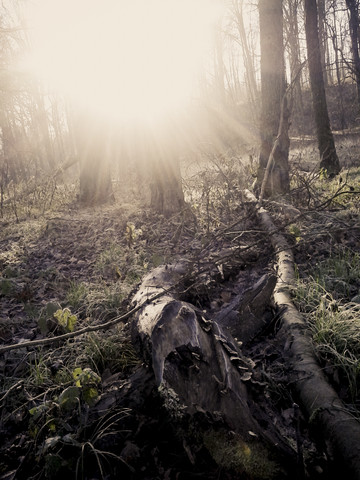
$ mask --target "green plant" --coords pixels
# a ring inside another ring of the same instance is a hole
[[[314,271],[314,276],[321,285],[339,299],[339,296],[347,297],[356,292],[360,286],[360,253],[347,249],[343,249],[332,255],[327,259],[318,264]]]
[[[75,281],[71,281],[66,295],[66,301],[73,309],[77,309],[84,303],[89,292],[89,286],[82,282],[80,283]]]
[[[316,350],[322,362],[330,366],[334,381],[347,387],[351,401],[356,404],[360,391],[360,310],[359,305],[346,302],[341,303],[334,298],[331,292],[327,291],[324,284],[328,284],[329,272],[333,276],[332,270],[325,270],[323,265],[318,271],[322,274],[316,279],[309,277],[304,280],[299,280],[297,284],[295,299],[301,310],[306,316]],[[332,262],[327,265],[334,266]]]
[[[288,226],[288,232],[292,235],[294,236],[296,242],[298,243],[301,239],[301,230],[299,226],[295,224],[292,224]]]
[[[77,316],[71,313],[71,311],[67,308],[63,308],[65,309],[60,309],[56,311],[53,315],[56,320],[57,320],[59,325],[67,332],[72,332],[74,329],[75,325],[77,321]]]
[[[84,401],[89,405],[93,405],[97,399],[99,394],[98,390],[98,386],[101,382],[99,375],[89,368],[83,368],[78,367],[73,371],[73,375],[75,382],[76,387],[81,390]]]
[[[49,383],[50,371],[47,365],[45,358],[40,354],[35,354],[34,359],[30,364],[29,378],[30,378],[32,383],[37,386],[43,385]]]
[[[134,348],[128,339],[127,341],[121,332],[110,336],[94,334],[88,336],[85,349],[86,356],[96,370],[102,371],[108,368],[113,372],[124,372],[133,367],[139,364],[139,358]]]
[[[105,443],[109,438],[121,435],[121,423],[130,415],[131,410],[126,408],[122,408],[111,412],[101,418],[95,425],[89,438],[80,444],[80,453],[76,465],[76,478],[84,478],[84,475],[88,469],[87,465],[91,459],[95,459],[95,463],[98,469],[102,479],[105,478],[105,466],[109,464],[111,461],[120,462],[126,465],[130,471],[134,471],[121,457],[110,451],[106,451],[99,448],[98,444]]]
[[[141,236],[142,235],[142,231],[141,229],[137,229],[133,223],[132,222],[128,222],[126,226],[125,232],[124,236],[128,247],[129,247],[133,246],[137,238]]]

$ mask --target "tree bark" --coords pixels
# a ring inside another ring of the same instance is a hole
[[[338,174],[341,169],[335,146],[333,135],[330,126],[330,122],[327,105],[321,61],[319,40],[317,14],[317,6],[315,0],[305,0],[305,22],[306,38],[309,67],[310,81],[317,134],[320,157],[320,168],[327,172],[328,177],[332,177]]]
[[[268,160],[278,133],[280,120],[281,104],[285,89],[284,53],[283,40],[283,31],[282,0],[259,0],[260,35],[261,57],[261,92],[262,102],[261,125],[261,145],[257,178],[257,185],[259,189],[263,180]],[[287,130],[278,143],[274,156],[271,170],[265,192],[265,196],[287,193],[289,189],[289,168],[288,164],[289,142]]]

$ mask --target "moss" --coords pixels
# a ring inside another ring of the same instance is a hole
[[[252,479],[272,479],[279,478],[280,469],[278,464],[274,460],[270,459],[269,451],[262,444],[255,440],[247,443],[237,436],[230,439],[227,432],[208,431],[204,436],[204,444],[207,449],[217,464],[221,467],[239,474],[243,474]]]

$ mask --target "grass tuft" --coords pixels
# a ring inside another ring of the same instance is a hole
[[[295,296],[295,300],[300,309],[306,316],[317,353],[336,387],[340,390],[344,398],[359,408],[360,404],[360,304],[351,301],[351,296],[358,291],[360,274],[360,258],[358,253],[347,250],[330,257],[319,264],[313,271],[313,275],[298,281]]]

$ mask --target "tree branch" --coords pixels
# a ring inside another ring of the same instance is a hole
[[[128,312],[109,321],[98,325],[88,326],[74,332],[71,332],[51,338],[47,338],[38,340],[24,342],[16,344],[0,347],[0,355],[12,350],[23,348],[41,346],[49,345],[61,341],[63,341],[83,335],[87,333],[108,329],[128,319],[135,313],[148,304],[153,302],[167,293],[175,287],[176,285],[156,294],[130,310]]]

